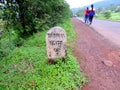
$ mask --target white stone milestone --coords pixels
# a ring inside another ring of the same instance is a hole
[[[66,42],[67,42],[66,38],[66,34],[65,30],[60,27],[57,26],[52,28],[47,32],[46,39],[46,43],[47,53],[48,59],[52,59],[61,58],[65,57],[67,53]]]

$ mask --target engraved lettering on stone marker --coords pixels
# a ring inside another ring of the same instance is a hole
[[[57,37],[55,38],[60,37],[64,38],[66,36],[64,34],[54,33],[48,33],[48,38],[54,38]]]
[[[56,45],[61,46],[62,45],[62,41],[50,41],[50,45]]]
[[[53,27],[55,28],[51,28],[48,32],[46,36],[47,51],[48,58],[50,59],[61,58],[66,56],[66,49],[67,51],[66,46],[66,32],[60,27]]]

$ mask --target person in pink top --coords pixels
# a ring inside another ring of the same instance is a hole
[[[87,6],[87,9],[85,11],[85,23],[88,23],[89,17],[89,8]]]

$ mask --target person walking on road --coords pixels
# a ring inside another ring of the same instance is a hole
[[[85,11],[85,17],[84,20],[85,18],[85,23],[88,23],[89,21],[89,8],[87,6],[87,9]]]
[[[91,6],[91,10],[89,10],[89,20],[90,24],[92,24],[93,18],[95,14],[95,12],[93,4]]]

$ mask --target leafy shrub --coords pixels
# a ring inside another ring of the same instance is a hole
[[[63,0],[54,0],[56,1],[50,0],[45,0],[47,1],[43,0],[15,0],[15,2],[11,2],[10,0],[5,0],[8,2],[5,5],[4,10],[3,8],[4,14],[4,20],[7,20],[8,22],[8,26],[10,26],[12,25],[16,31],[22,38],[33,34],[34,33],[35,33],[41,30],[45,30],[54,26],[61,22],[63,22],[64,19],[68,19],[70,16],[70,12],[69,5]],[[17,14],[20,17],[16,17]]]
[[[106,11],[105,13],[104,11],[104,16],[107,20],[108,19],[111,17],[111,12],[110,11]]]

